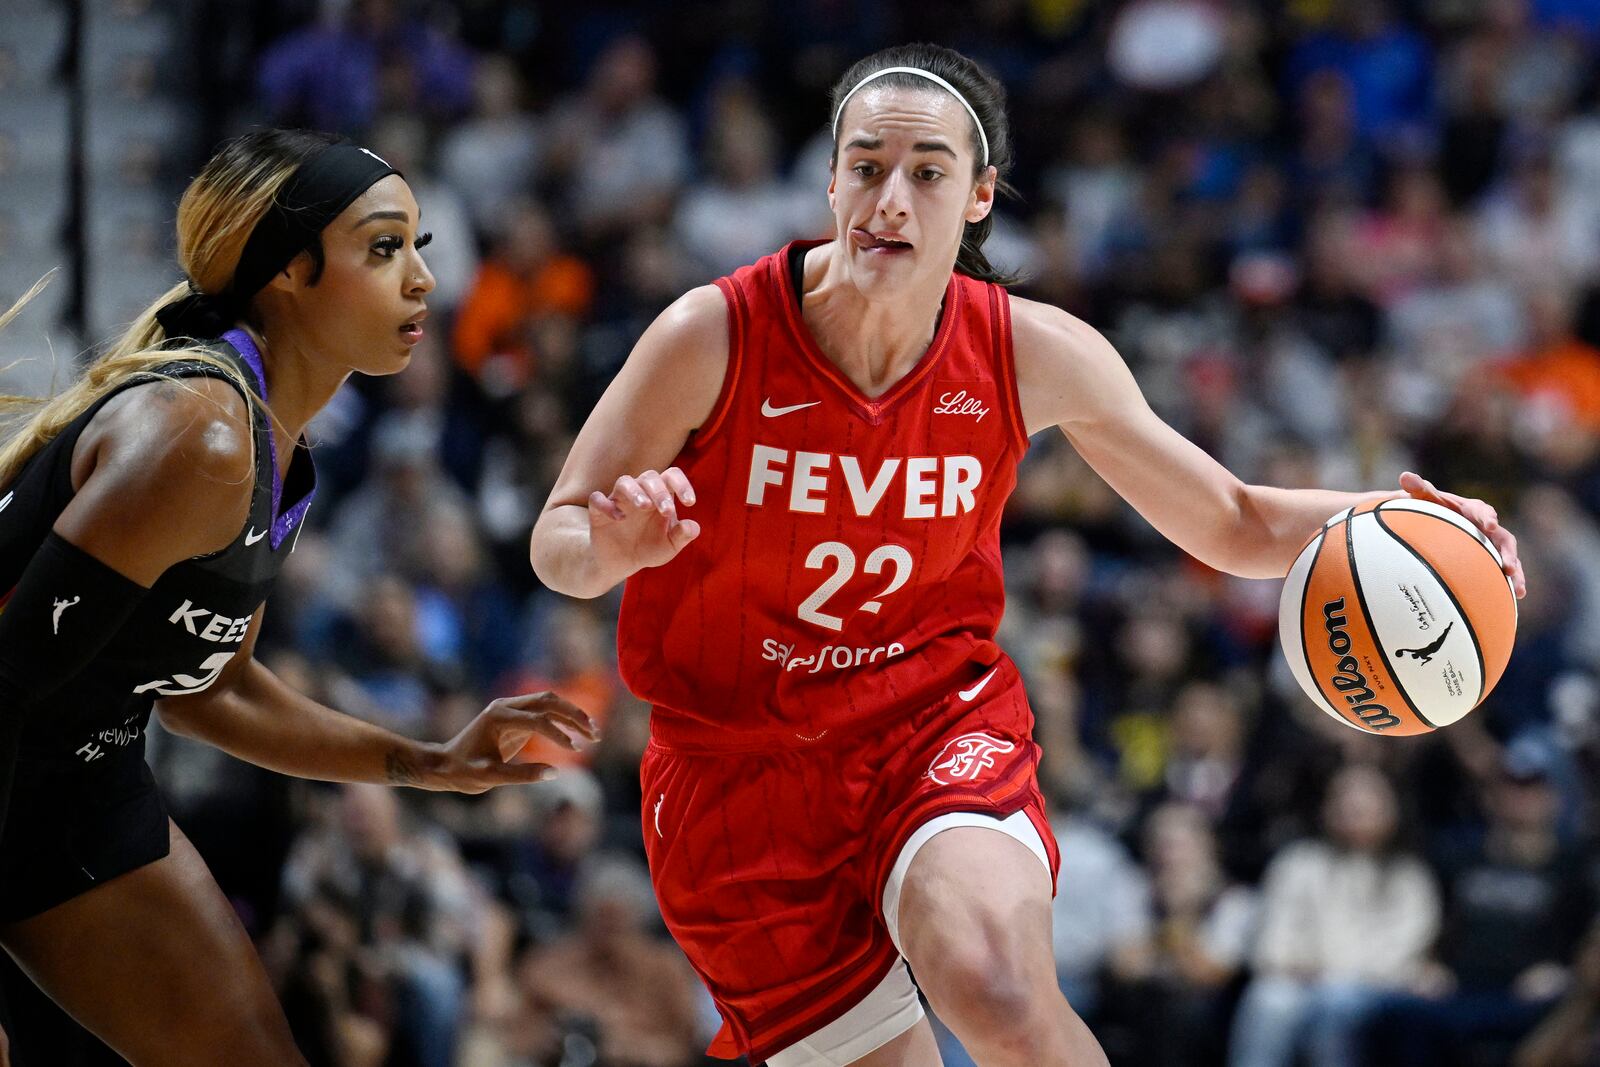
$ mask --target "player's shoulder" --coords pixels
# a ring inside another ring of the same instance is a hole
[[[1017,296],[1012,294],[1009,298],[1014,340],[1019,352],[1025,347],[1043,353],[1058,353],[1065,349],[1069,350],[1110,348],[1105,339],[1093,326],[1057,306]]]
[[[1129,368],[1112,344],[1090,324],[1058,307],[1036,301],[1012,297],[1013,358],[1024,421],[1030,433],[1046,426],[1064,425],[1085,418],[1099,419],[1126,411],[1141,399]]]
[[[728,309],[722,293],[715,284],[698,286],[681,296],[659,314],[636,346],[634,362],[643,361],[656,371],[669,374],[684,384],[703,378],[720,382],[728,361],[729,343]]]
[[[1041,381],[1081,384],[1084,379],[1095,380],[1113,371],[1117,377],[1126,374],[1126,366],[1120,355],[1105,337],[1087,322],[1054,305],[1012,296],[1011,301],[1013,348],[1019,383],[1025,390],[1030,383]]]
[[[244,397],[228,381],[205,377],[173,377],[157,374],[121,389],[95,413],[74,446],[72,461],[73,500],[57,522],[62,534],[136,581],[150,583],[177,561],[222,550],[235,539],[247,518],[256,486],[251,412]]]
[[[254,472],[253,418],[263,417],[230,381],[210,375],[152,375],[149,379],[123,389],[102,407],[86,428],[83,443],[96,452],[96,467],[112,465],[127,479],[175,488],[196,483],[214,487],[251,486]]]
[[[701,343],[719,338],[726,344],[728,324],[727,301],[723,290],[714,282],[688,290],[664,310],[657,320],[674,340],[684,343]]]

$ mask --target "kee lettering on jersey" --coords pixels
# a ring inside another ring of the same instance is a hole
[[[241,643],[253,617],[253,613],[241,618],[231,618],[194,605],[186,598],[171,615],[167,621],[184,627],[189,633],[207,641],[221,643]]]

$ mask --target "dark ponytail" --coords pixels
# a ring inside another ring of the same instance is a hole
[[[1005,90],[1001,83],[972,60],[951,49],[926,42],[889,47],[855,63],[842,76],[830,92],[830,119],[838,114],[841,100],[865,77],[889,67],[914,67],[936,75],[957,88],[976,114],[989,144],[989,165],[996,167],[996,188],[999,193],[1014,195],[1015,190],[1004,180],[1014,161],[1010,124],[1005,109]],[[966,222],[954,270],[977,279],[1001,285],[1014,284],[1019,278],[995,269],[982,250],[992,229],[994,216],[992,211],[977,223]],[[936,84],[911,74],[893,73],[874,81],[873,86],[921,89],[943,92]],[[981,177],[984,169],[978,130],[973,129],[971,139],[975,180]],[[837,163],[838,144],[836,136],[831,161]]]

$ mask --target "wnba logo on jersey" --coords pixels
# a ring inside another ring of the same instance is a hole
[[[959,736],[947,743],[929,767],[927,777],[940,784],[952,784],[966,780],[973,780],[995,765],[994,755],[1010,753],[1015,749],[1015,744],[979,731]]]

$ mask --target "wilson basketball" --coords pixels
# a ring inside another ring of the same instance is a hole
[[[1454,723],[1478,705],[1499,680],[1511,652],[1518,620],[1515,596],[1497,550],[1473,523],[1448,508],[1408,497],[1349,508],[1333,517],[1305,546],[1286,577],[1280,603],[1280,640],[1294,675],[1313,702],[1341,722],[1367,733],[1415,735]]]

